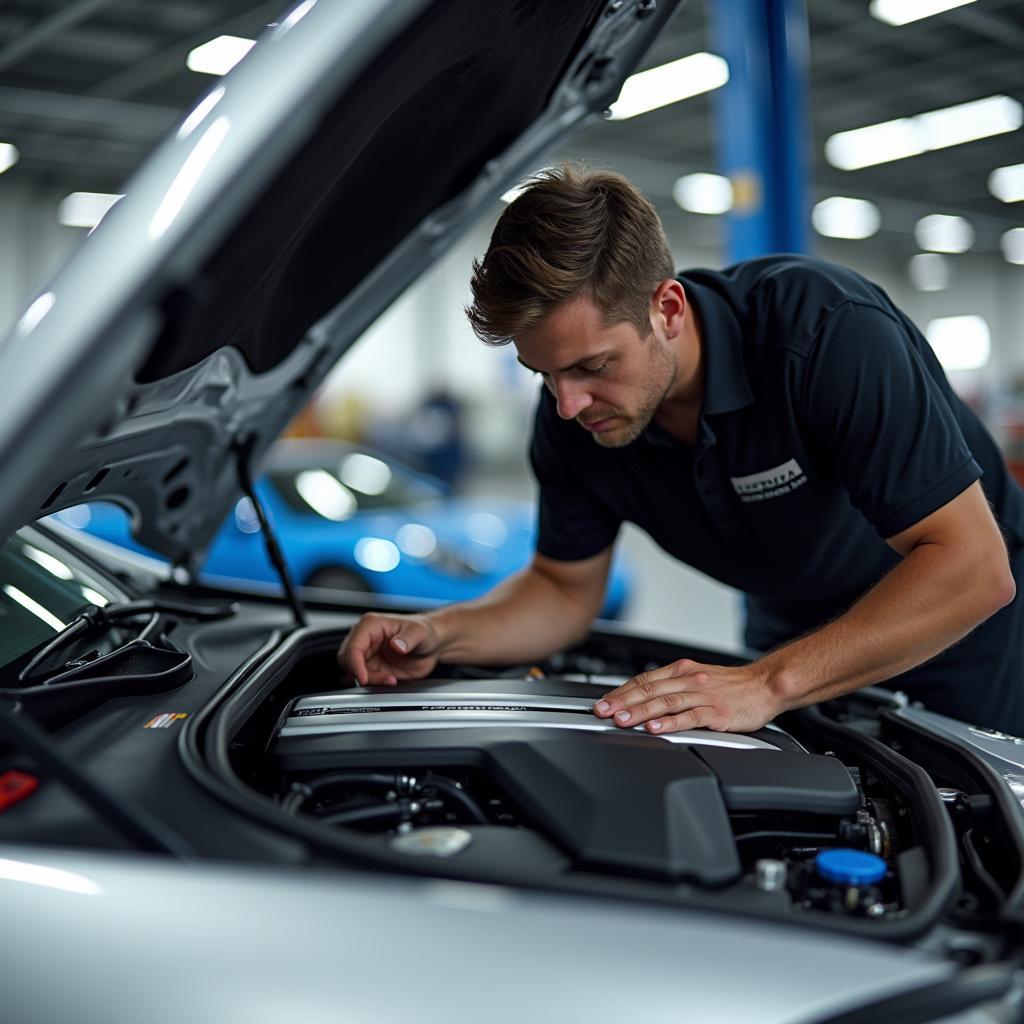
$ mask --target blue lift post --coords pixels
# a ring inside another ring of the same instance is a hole
[[[810,164],[807,105],[808,39],[805,0],[710,0],[713,49],[728,61],[730,76],[728,83],[714,93],[716,145],[720,172],[732,180],[735,203],[727,218],[729,262],[772,252],[807,252],[809,247]]]

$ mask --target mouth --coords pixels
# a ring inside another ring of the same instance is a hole
[[[598,433],[610,428],[617,416],[611,416],[595,420],[587,421],[578,420],[579,425],[591,432]]]

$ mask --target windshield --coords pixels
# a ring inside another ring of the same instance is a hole
[[[0,667],[4,667],[50,639],[67,625],[83,607],[89,604],[103,606],[122,596],[108,584],[88,572],[58,545],[35,531],[23,530],[10,538],[0,551]]]

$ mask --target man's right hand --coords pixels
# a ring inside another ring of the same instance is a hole
[[[370,613],[363,616],[351,630],[338,652],[338,662],[342,669],[352,674],[359,685],[395,685],[399,679],[423,678],[430,673],[437,663],[440,646],[440,639],[436,626],[424,615],[393,615]]]

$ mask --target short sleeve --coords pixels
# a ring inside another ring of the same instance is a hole
[[[537,552],[550,558],[567,561],[581,560],[599,554],[614,543],[621,522],[586,486],[580,474],[584,461],[565,428],[580,429],[574,425],[557,422],[557,414],[546,394],[542,393],[537,409],[530,449],[530,461],[539,486]],[[594,443],[581,433],[581,439],[588,444]]]
[[[880,308],[850,302],[834,312],[824,326],[809,358],[804,393],[807,438],[823,460],[831,463],[856,506],[884,539],[900,533],[955,498],[983,474],[960,431],[953,404],[956,400],[938,362],[924,337]]]

